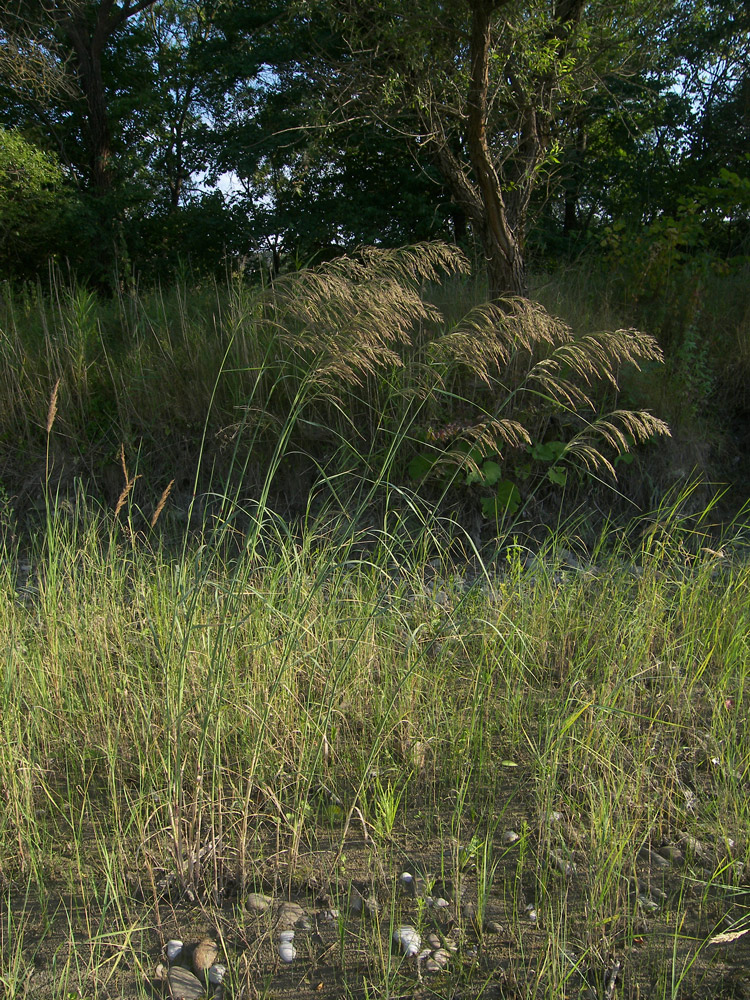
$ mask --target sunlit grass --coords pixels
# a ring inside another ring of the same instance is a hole
[[[311,531],[312,545],[276,535],[263,556],[249,549],[231,558],[188,546],[179,554],[128,537],[103,513],[52,506],[50,530],[30,553],[34,584],[20,600],[6,571],[0,625],[3,651],[1,870],[5,887],[3,981],[17,989],[44,929],[33,925],[26,907],[43,905],[59,922],[61,899],[76,900],[67,916],[72,942],[83,926],[91,947],[83,954],[70,947],[59,984],[94,983],[123,973],[106,944],[112,934],[149,970],[147,933],[164,892],[187,893],[209,912],[230,884],[235,895],[267,881],[270,865],[287,892],[316,869],[320,849],[324,878],[340,875],[350,841],[366,832],[371,850],[396,879],[402,841],[413,854],[421,822],[425,851],[441,850],[451,873],[463,865],[451,843],[481,837],[471,857],[480,911],[493,912],[493,892],[504,898],[519,976],[529,956],[522,918],[531,901],[548,935],[543,970],[551,991],[576,978],[566,952],[584,949],[589,964],[603,963],[608,953],[637,955],[652,926],[661,930],[650,945],[675,972],[650,988],[676,997],[676,982],[702,969],[706,938],[743,918],[737,892],[747,872],[748,678],[750,620],[745,528],[737,524],[717,549],[708,550],[700,525],[667,509],[657,513],[639,543],[603,537],[596,566],[561,570],[553,553],[523,569],[513,553],[457,588],[445,564],[427,587],[424,560],[392,565],[387,535],[363,556],[353,556],[350,545]],[[664,843],[680,844],[688,865],[676,880],[682,894],[645,916],[643,875],[633,887],[639,850]],[[527,825],[525,857],[499,840],[520,815]],[[691,941],[679,931],[689,910],[705,937]],[[435,557],[428,539],[414,538],[413,551]],[[486,972],[461,966],[473,989]],[[687,837],[705,844],[706,858],[696,856]],[[517,892],[506,880],[520,866]],[[377,934],[367,932],[368,948],[377,949]],[[382,954],[386,978],[394,960]]]
[[[9,996],[152,996],[161,946],[170,937],[214,933],[227,960],[231,995],[273,995],[282,975],[272,925],[247,912],[250,891],[319,902],[314,935],[300,931],[286,989],[313,988],[327,996],[397,996],[428,984],[435,997],[609,995],[621,967],[631,994],[676,999],[684,988],[721,995],[722,933],[746,945],[748,862],[748,675],[750,628],[747,516],[719,530],[690,487],[627,525],[593,526],[579,516],[530,538],[509,513],[485,525],[483,546],[453,499],[483,457],[470,451],[508,416],[533,433],[550,413],[573,415],[626,358],[659,357],[648,338],[612,335],[583,346],[538,307],[509,302],[506,313],[484,307],[443,327],[409,275],[417,259],[407,254],[297,277],[264,298],[236,283],[224,298],[124,299],[107,307],[126,333],[110,342],[99,330],[108,320],[79,289],[59,290],[56,301],[12,301],[0,390],[20,402],[4,419],[36,455],[40,486],[35,509],[21,525],[13,498],[0,492],[0,892],[0,984]],[[150,441],[169,451],[181,433],[194,435],[186,517],[175,519],[166,482],[145,503],[139,489]],[[56,468],[101,431],[113,453],[117,487],[111,501],[94,501],[81,478],[59,487]],[[391,945],[392,932],[405,923],[457,950],[434,978]],[[290,457],[306,451],[314,471],[294,520],[275,508],[276,485]],[[600,483],[592,416],[572,436],[568,458],[592,461],[585,483]],[[433,479],[406,475],[408,457],[426,445],[443,454]],[[425,892],[406,895],[398,875],[416,861],[424,866]],[[458,439],[440,443],[423,426],[460,416]],[[380,904],[367,918],[351,915],[353,888]],[[444,918],[426,900],[434,888],[450,897]],[[421,265],[424,279],[445,249],[427,247]],[[98,432],[91,422],[93,400],[107,399]],[[356,317],[365,306],[375,312],[361,328]],[[603,425],[617,451],[616,422]],[[403,326],[388,327],[394,302]]]

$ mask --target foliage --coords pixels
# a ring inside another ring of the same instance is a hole
[[[26,140],[19,131],[0,128],[0,274],[13,278],[24,278],[46,269],[48,260],[60,251],[66,218],[70,208],[70,193],[65,183],[64,173],[57,157]]]

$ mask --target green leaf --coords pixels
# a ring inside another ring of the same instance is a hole
[[[559,466],[555,465],[548,469],[547,475],[550,480],[557,485],[564,486],[567,480],[567,470]]]
[[[502,469],[496,462],[489,460],[484,463],[482,470],[483,480],[487,485],[492,486],[499,482],[502,476]]]
[[[408,471],[411,478],[415,480],[421,480],[432,471],[436,463],[436,459],[432,456],[421,453],[412,459],[408,466]]]
[[[521,498],[520,492],[515,484],[507,480],[503,480],[498,485],[495,496],[482,498],[481,505],[484,516],[490,519],[501,519],[505,516],[515,514],[520,506]]]
[[[547,442],[534,444],[531,448],[532,457],[539,461],[550,462],[554,462],[558,460],[565,449],[565,443],[557,440]]]

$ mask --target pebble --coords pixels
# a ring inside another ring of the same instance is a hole
[[[408,871],[403,871],[400,877],[400,881],[403,888],[408,894],[415,898],[419,895],[421,895],[424,887],[421,879],[418,879]]]
[[[537,923],[538,917],[536,909],[533,904],[528,904],[525,908],[525,914],[528,920],[532,923]]]
[[[214,985],[221,984],[226,974],[226,967],[220,964],[213,964],[207,971],[207,977],[209,982]]]
[[[179,966],[171,966],[167,973],[167,979],[171,1000],[198,1000],[206,995],[203,984],[190,971]]]
[[[206,937],[197,944],[193,953],[192,963],[195,973],[200,977],[204,977],[208,969],[215,964],[218,954],[218,945],[213,939]]]
[[[275,913],[275,917],[278,929],[281,931],[289,931],[293,929],[309,930],[311,926],[310,922],[301,906],[297,902],[283,901],[277,907]]]
[[[165,943],[165,952],[168,962],[171,963],[175,961],[182,953],[184,946],[183,941],[176,939],[171,939]]]
[[[684,860],[684,854],[679,848],[673,845],[665,845],[660,848],[659,853],[660,855],[669,861],[678,863]]]
[[[432,933],[427,936],[427,944],[433,949],[437,949],[441,947],[441,941],[437,934]]]
[[[488,933],[499,934],[503,933],[503,929],[502,925],[498,922],[494,920],[490,920],[485,923],[485,929]]]
[[[514,843],[520,839],[519,835],[515,830],[509,829],[504,832],[502,836],[502,844],[508,846]]]
[[[659,904],[646,895],[638,895],[638,904],[645,912],[656,912],[659,908]]]
[[[402,950],[406,957],[414,957],[419,953],[421,945],[421,940],[420,936],[414,927],[410,925],[400,925],[394,929],[392,937],[394,944]]]
[[[559,872],[565,875],[573,875],[576,871],[575,864],[567,859],[557,852],[552,852],[551,855],[554,865]]]
[[[373,895],[369,895],[365,898],[353,883],[350,888],[349,899],[349,910],[356,915],[364,915],[368,917],[375,917],[378,913],[380,908],[377,900]]]
[[[437,897],[427,896],[425,899],[426,905],[430,908],[444,909],[450,906],[449,902],[444,897]]]
[[[434,950],[432,954],[432,959],[441,969],[446,967],[452,954],[444,948]]]
[[[249,893],[246,899],[246,905],[247,909],[254,913],[261,914],[267,912],[273,903],[273,898],[259,893]]]
[[[297,953],[293,943],[294,937],[294,931],[290,930],[286,930],[279,933],[279,943],[278,950],[279,956],[283,962],[289,964],[293,962],[296,957]]]

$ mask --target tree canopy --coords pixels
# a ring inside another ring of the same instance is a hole
[[[603,0],[413,0],[362,5],[351,0],[276,0],[252,5],[231,0],[14,0],[0,30],[0,123],[3,128],[3,213],[33,213],[34,226],[5,225],[1,276],[18,278],[44,271],[49,254],[69,259],[84,279],[106,284],[115,269],[156,276],[188,262],[199,271],[222,271],[228,259],[277,271],[331,256],[362,243],[393,245],[439,236],[474,247],[486,265],[492,294],[526,294],[528,254],[564,256],[598,242],[609,226],[641,227],[688,212],[702,219],[717,254],[747,253],[750,16],[741,0],[630,0],[615,7]],[[47,225],[50,239],[34,236]]]

